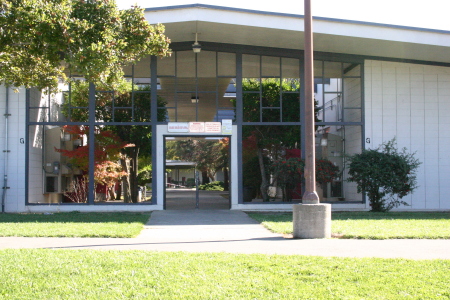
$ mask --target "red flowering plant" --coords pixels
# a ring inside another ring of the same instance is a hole
[[[303,159],[299,158],[291,158],[287,159],[274,160],[271,166],[272,175],[277,187],[281,188],[282,192],[282,201],[291,201],[290,197],[291,193],[288,191],[295,188],[298,183],[302,178],[304,171],[305,163]],[[339,168],[330,161],[326,159],[316,159],[316,183],[321,184],[331,182],[339,176]]]
[[[319,184],[327,183],[332,181],[339,176],[339,168],[330,161],[326,159],[316,159],[316,182]]]

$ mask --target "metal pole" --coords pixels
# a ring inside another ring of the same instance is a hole
[[[198,209],[199,209],[199,172],[196,168],[195,174],[195,178],[196,194],[196,200],[195,204],[196,202],[195,208]]]
[[[302,199],[303,204],[319,204],[319,198],[316,191],[315,168],[315,138],[314,115],[314,90],[313,57],[313,44],[312,25],[311,0],[304,0],[304,49],[305,86],[305,152],[306,156],[305,161],[305,170],[304,174],[305,180],[305,192]]]

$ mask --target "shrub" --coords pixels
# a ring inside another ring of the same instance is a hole
[[[348,181],[357,183],[357,191],[366,193],[370,201],[371,211],[380,212],[388,211],[395,207],[402,205],[409,205],[405,202],[400,200],[405,196],[413,192],[417,186],[416,181],[416,172],[420,162],[414,156],[415,153],[408,153],[406,148],[398,151],[395,139],[384,143],[375,149],[362,150],[362,153],[353,155],[348,157],[349,175]]]
[[[199,190],[217,191],[223,191],[224,189],[224,182],[220,181],[215,181],[213,182],[201,185],[199,185]]]

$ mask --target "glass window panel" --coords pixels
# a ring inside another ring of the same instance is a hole
[[[246,92],[250,91],[259,92],[260,92],[261,87],[260,80],[259,78],[243,78],[242,85],[242,90]]]
[[[296,93],[292,92],[290,93],[283,93],[282,96],[282,121],[285,122],[299,122],[300,120],[300,99],[299,94],[297,91]]]
[[[197,121],[197,109],[196,94],[194,93],[177,93],[176,109],[177,117],[177,121],[180,122],[184,122]],[[198,100],[201,101],[201,98]]]
[[[70,84],[70,88],[64,95],[64,103],[62,106],[62,114],[68,119],[73,122],[87,122],[89,118],[88,108],[89,102],[89,83],[85,81],[81,80],[76,80]]]
[[[282,58],[282,74],[281,74],[283,78],[298,78],[300,77],[299,68],[300,68],[299,61],[298,59],[286,58]]]
[[[168,122],[174,122],[179,121],[176,118],[176,109],[171,107],[164,110],[163,111],[167,113],[166,120]],[[161,109],[158,109],[158,113],[160,113]]]
[[[316,132],[316,157],[319,161],[320,165],[316,165],[316,177],[321,178],[322,182],[318,182],[318,187],[317,191],[321,201],[326,202],[345,201],[362,202],[362,194],[358,193],[355,184],[347,181],[348,175],[348,169],[345,168],[345,155],[349,155],[361,152],[361,126],[320,126]],[[337,167],[337,176],[333,178],[329,178],[330,163]]]
[[[347,122],[361,122],[362,120],[362,116],[361,109],[357,108],[353,108],[351,109],[344,109],[344,121]]]
[[[344,100],[345,102],[344,107],[360,108],[361,106],[361,79],[359,78],[345,78],[343,79],[344,89],[344,96],[345,94]]]
[[[243,55],[242,58],[243,62],[242,63],[243,77],[246,78],[250,78],[255,77],[259,78],[260,76],[260,56],[254,55]]]
[[[65,98],[63,93],[60,92],[56,94],[52,94],[48,95],[49,99],[50,107],[50,115],[49,117],[51,122],[62,122],[66,120],[66,118],[63,113],[62,114],[61,108],[64,104]]]
[[[288,159],[300,159],[301,155],[300,144],[300,126],[287,126],[283,125],[277,126],[270,125],[246,126],[244,125],[242,131],[242,141],[243,149],[242,156],[243,178],[244,202],[259,203],[266,201],[286,202],[296,201],[300,201],[302,195],[301,184],[301,177],[296,178],[290,174],[289,177],[281,176],[289,173],[283,171],[276,173],[274,171],[275,162],[285,161]],[[263,147],[263,159],[265,172],[261,171],[260,162],[258,155],[258,147]],[[265,196],[260,188],[264,177],[270,186]],[[264,139],[267,141],[263,145],[258,143],[257,141]],[[268,135],[272,139],[267,139]],[[288,182],[287,179],[293,179]]]
[[[198,119],[196,120],[203,122],[212,122],[214,119],[217,113],[217,108],[216,93],[199,93],[198,96],[199,97],[197,105],[198,105]]]
[[[192,51],[180,51],[176,53],[177,61],[177,77],[195,78],[196,74],[195,61],[195,53]]]
[[[123,67],[124,76],[127,78],[131,78],[133,74],[133,64],[127,64],[127,65]]]
[[[323,61],[315,60],[314,63],[314,77],[319,77],[320,79],[323,75]]]
[[[342,71],[344,72],[343,75],[346,76],[355,76],[360,77],[361,75],[361,65],[359,64],[349,63],[345,63],[343,66],[344,70]]]
[[[31,108],[33,109],[29,109],[29,113],[30,121],[33,122],[48,122],[48,113],[49,109],[47,108]]]
[[[280,107],[280,79],[276,78],[269,78],[267,79],[262,79],[262,106],[265,107]]]
[[[199,92],[216,92],[218,88],[217,84],[218,84],[216,77],[214,76],[215,77],[211,77],[205,78],[205,77],[197,79],[196,84]],[[228,85],[228,80],[224,80],[223,79],[221,89],[226,88]]]
[[[262,56],[262,57],[262,77],[280,77],[280,57]]]
[[[280,115],[281,110],[279,108],[269,109],[268,110],[267,108],[262,110],[262,121],[265,122],[281,122]]]
[[[167,117],[169,117],[170,121],[175,121],[176,115],[175,117],[176,98],[177,100],[175,89],[175,78],[160,78],[160,87],[157,91],[158,96],[158,107],[162,107],[173,108],[168,111]],[[161,108],[158,111],[158,121],[161,122],[165,121],[164,116],[161,112]]]
[[[230,119],[234,121],[235,121],[235,109],[227,108],[219,108],[214,118],[214,122],[220,122],[225,119]]]
[[[258,93],[243,93],[243,121],[246,122],[259,122],[260,120],[260,94]]]
[[[197,68],[197,76],[200,77],[206,77],[215,78],[216,76],[216,52],[206,51],[201,51],[197,56],[198,65]]]
[[[192,77],[177,77],[176,80],[176,86],[174,86],[178,91],[183,92],[188,92],[195,93],[196,91],[197,81],[195,77],[196,76]]]
[[[133,120],[133,111],[130,109],[116,108],[118,109],[114,109],[114,121],[117,122],[132,122]]]
[[[218,106],[223,108],[228,107],[234,107],[234,105],[232,99],[236,99],[236,90],[235,79],[233,78],[218,78],[217,83],[218,81],[218,102],[219,100]]]
[[[95,173],[96,188],[95,199],[95,203],[135,203],[150,202],[150,196],[146,191],[147,184],[150,184],[150,175],[149,171],[144,171],[151,169],[151,149],[148,147],[151,145],[152,127],[145,125],[119,125],[115,126],[97,127],[96,134],[96,143],[98,155],[96,158],[97,163]],[[112,148],[111,145],[129,145],[125,147]],[[104,167],[108,169],[108,172],[103,172]]]
[[[173,53],[171,57],[166,57],[157,60],[157,72],[158,76],[175,76],[175,69],[176,53]]]
[[[28,199],[29,203],[40,203],[44,204],[68,202],[73,203],[85,203],[87,199],[87,186],[79,185],[76,194],[71,186],[72,181],[76,178],[83,178],[83,169],[80,165],[87,165],[87,160],[88,148],[82,126],[69,126],[64,129],[60,126],[40,126],[29,126],[29,157],[28,164],[29,176],[28,181],[29,185],[28,194]],[[77,157],[76,161],[73,157]]]
[[[139,90],[134,92],[132,102],[133,106],[134,114],[133,112],[134,117],[133,122],[151,122],[151,92],[148,86],[142,86]],[[115,121],[124,122],[116,117]],[[127,103],[124,103],[124,107],[126,107]]]
[[[29,104],[30,110],[30,122],[60,122],[66,120],[66,116],[62,113],[65,104],[66,94],[65,92],[61,92],[54,94],[47,94],[45,90],[44,91],[40,91],[36,89],[31,89],[30,92]]]
[[[151,56],[146,56],[136,63],[134,69],[134,77],[137,78],[142,78],[148,81],[151,77]]]
[[[89,118],[89,113],[87,108],[71,108],[70,111],[71,121],[74,122],[87,122]]]
[[[97,91],[96,94],[95,120],[97,122],[109,122],[113,121],[112,114],[113,110],[116,106],[114,93],[110,91]]]
[[[323,87],[325,92],[338,92],[342,91],[342,79],[340,78],[325,78],[324,81]]]
[[[342,98],[341,94],[332,94],[329,93],[325,94],[325,101],[323,109],[325,116],[325,118],[321,120],[324,122],[338,122],[343,121],[342,112]],[[322,113],[321,118],[323,115]]]
[[[325,61],[324,64],[324,77],[327,78],[340,78],[342,75],[342,63],[338,62],[333,62]]]
[[[236,75],[236,55],[233,53],[227,53],[219,52],[218,55],[218,75],[221,76],[235,77]]]

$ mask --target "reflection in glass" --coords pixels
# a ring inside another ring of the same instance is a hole
[[[66,130],[66,126],[35,125],[37,126],[29,126],[29,156],[28,179],[28,195],[29,203],[87,203],[87,188],[86,169],[82,170],[78,165],[74,163],[74,157],[65,154],[81,154],[78,160],[87,163],[87,154],[89,150],[86,139],[77,134],[73,134]]]
[[[330,182],[318,184],[317,188],[317,192],[321,201],[329,202],[338,201],[362,201],[362,195],[357,193],[356,184],[346,182],[348,171],[345,165],[345,155],[350,155],[356,153],[360,153],[361,149],[361,126],[320,126],[316,132],[316,160],[320,162],[316,167],[316,176],[326,176],[327,172],[330,172],[330,166],[326,162],[330,162],[339,169],[339,175]]]
[[[260,125],[256,126],[243,126],[242,135],[242,139],[243,151],[242,155],[243,161],[243,178],[244,202],[292,201],[298,201],[301,197],[301,179],[293,183],[284,181],[278,175],[287,174],[284,172],[276,172],[276,165],[285,162],[288,158],[300,159],[300,126],[272,125]],[[293,177],[294,173],[290,175]]]

